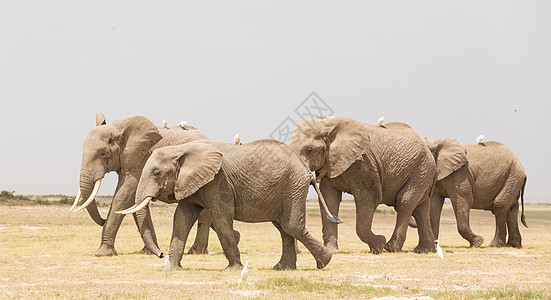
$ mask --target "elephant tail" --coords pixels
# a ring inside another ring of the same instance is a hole
[[[524,182],[522,186],[521,193],[521,206],[522,204],[521,220],[522,224],[527,228],[528,228],[528,226],[526,222],[525,217],[524,198],[525,184],[526,186],[527,177],[525,176]]]

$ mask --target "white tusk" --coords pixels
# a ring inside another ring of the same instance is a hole
[[[129,214],[134,213],[140,210],[146,206],[152,199],[152,197],[146,197],[144,201],[137,206],[134,206],[127,209],[121,211],[117,211],[116,213],[123,214]]]
[[[77,205],[78,203],[81,199],[81,193],[80,188],[79,190],[72,206],[69,211],[69,212],[73,211],[73,210]]]
[[[79,212],[86,208],[92,201],[94,201],[97,194],[99,190],[101,183],[102,179],[98,179],[95,183],[92,193],[86,202],[79,207],[78,209],[74,210],[74,212]]]

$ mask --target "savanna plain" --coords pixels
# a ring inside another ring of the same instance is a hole
[[[441,223],[440,242],[444,252],[443,261],[435,254],[416,254],[412,251],[417,243],[417,231],[411,227],[402,253],[369,254],[369,247],[360,241],[355,232],[355,210],[353,201],[343,201],[339,217],[345,222],[339,225],[339,250],[325,269],[317,271],[314,259],[301,244],[297,262],[297,271],[272,271],[280,257],[281,243],[279,232],[269,223],[254,224],[235,222],[234,226],[241,234],[240,248],[242,261],[248,256],[250,271],[247,282],[240,282],[240,272],[222,272],[227,263],[216,236],[211,230],[208,255],[185,255],[182,260],[183,271],[162,272],[164,259],[138,253],[143,244],[132,218],[126,217],[120,229],[115,246],[119,255],[114,257],[94,257],[94,253],[100,243],[101,227],[95,224],[85,212],[69,213],[69,204],[59,204],[54,198],[41,204],[31,201],[0,202],[0,298],[153,299],[182,298],[268,298],[291,299],[332,298],[352,299],[382,297],[431,297],[437,299],[551,299],[551,205],[526,205],[526,214],[529,228],[521,227],[523,249],[487,247],[494,235],[494,220],[491,212],[471,211],[471,227],[485,238],[482,248],[470,249],[457,232],[451,205],[445,204]],[[167,253],[172,229],[172,216],[176,205],[153,203],[151,209],[160,247]],[[374,232],[390,238],[396,217],[392,208],[381,206],[377,211],[374,222]],[[312,234],[321,241],[321,222],[317,201],[308,201],[307,227]],[[100,210],[105,217],[107,213],[109,198],[105,198]],[[185,248],[192,246],[195,234],[193,230]]]

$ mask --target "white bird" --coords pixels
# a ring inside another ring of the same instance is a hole
[[[378,121],[378,125],[381,126],[382,126],[384,122],[387,118],[386,116],[383,116],[379,118]]]
[[[240,134],[236,134],[234,138],[234,143],[235,145],[239,145],[240,143]]]
[[[248,257],[245,257],[245,264],[241,272],[241,282],[246,282],[247,278],[249,274],[248,265]]]
[[[169,257],[167,255],[166,258],[164,262],[163,269],[163,270],[168,272],[170,267]]]
[[[163,121],[162,125],[164,128],[168,128],[168,121],[166,117]]]
[[[443,251],[440,246],[439,241],[440,240],[435,240],[437,249],[437,255],[441,258],[439,259],[443,259]]]
[[[180,124],[180,125],[183,129],[187,124],[187,121],[181,121]]]
[[[484,135],[480,135],[477,139],[476,141],[478,144],[482,143],[482,142],[486,137]]]

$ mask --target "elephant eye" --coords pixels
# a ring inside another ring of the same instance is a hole
[[[154,170],[153,173],[154,176],[158,176],[160,173],[160,171],[158,170]]]
[[[306,147],[306,154],[310,154],[312,152],[312,148],[308,147],[307,149]]]

